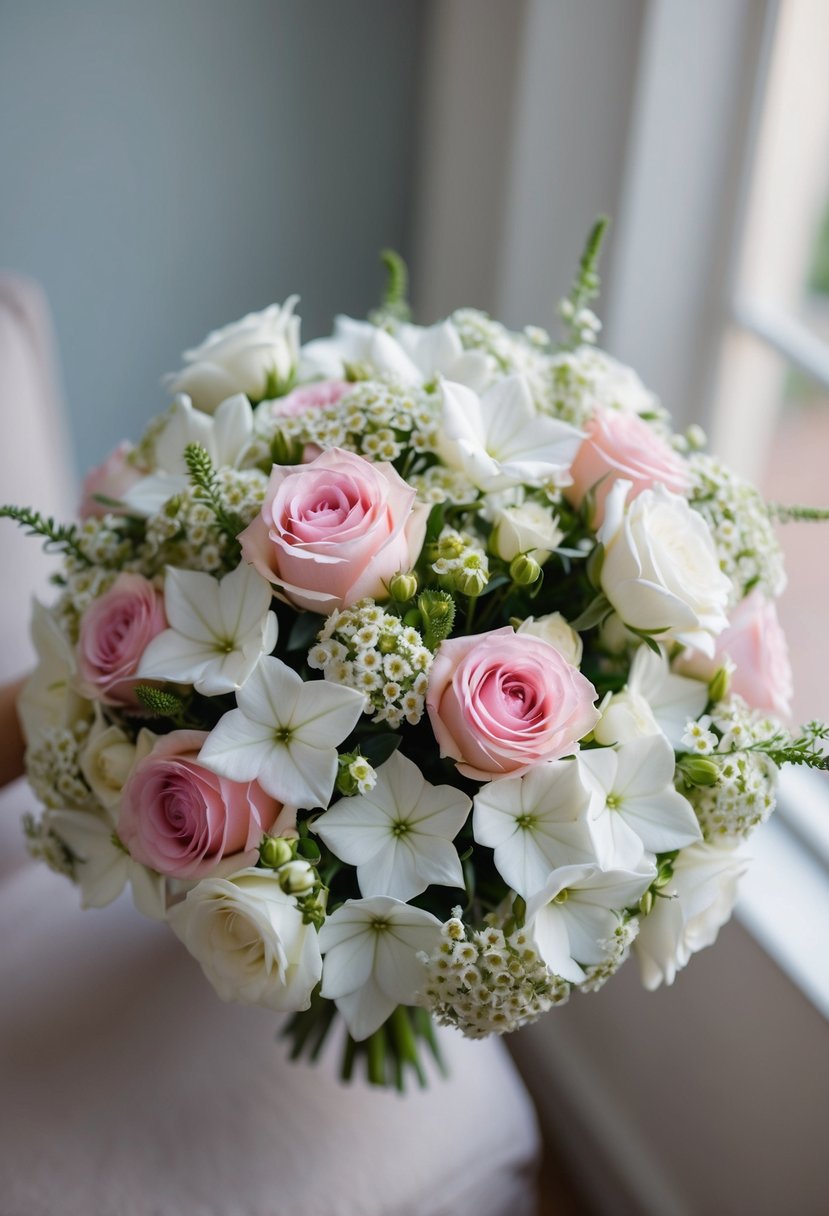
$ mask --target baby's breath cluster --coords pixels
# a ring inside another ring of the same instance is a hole
[[[43,730],[36,745],[28,749],[26,755],[27,774],[34,793],[47,808],[89,810],[98,805],[83,776],[80,765],[80,753],[86,741],[90,722],[82,718],[73,722],[71,728],[55,727]]]
[[[627,959],[632,944],[638,934],[640,926],[639,917],[626,917],[619,921],[611,939],[598,943],[606,952],[607,956],[602,962],[585,967],[586,978],[577,985],[581,992],[594,992],[599,990]]]
[[[257,422],[263,434],[269,431],[299,445],[315,444],[322,448],[336,447],[355,452],[372,460],[393,462],[406,451],[421,454],[433,453],[437,443],[438,402],[436,395],[424,389],[400,384],[389,378],[357,381],[348,392],[333,404],[310,408],[298,415],[281,415],[275,408],[267,415],[257,414]]]
[[[327,620],[308,656],[309,667],[323,671],[325,678],[358,690],[366,696],[365,712],[373,715],[373,722],[386,722],[396,730],[404,720],[414,726],[422,717],[432,655],[418,630],[405,624],[396,616],[387,612],[369,598],[344,611],[335,611]]]
[[[654,394],[648,390],[634,371],[593,345],[582,345],[573,350],[556,353],[546,362],[541,391],[537,397],[539,406],[547,413],[577,426],[583,426],[588,422],[597,404],[624,412],[638,414],[662,433],[667,431],[667,415]]]
[[[766,716],[749,708],[741,698],[735,696],[714,706],[711,713],[688,725],[682,743],[688,750],[711,759],[718,771],[714,784],[682,790],[693,804],[705,838],[746,836],[751,830],[768,818],[774,809],[778,768],[762,749],[777,737],[780,725]]]
[[[145,540],[140,552],[140,565],[143,573],[151,576],[169,564],[181,568],[219,574],[234,568],[238,561],[238,554],[229,535],[219,526],[214,511],[200,496],[200,490],[191,486],[166,502],[160,511],[147,519]],[[257,469],[239,470],[223,467],[216,472],[222,506],[229,514],[238,518],[241,528],[247,526],[261,509],[267,486],[267,477]]]
[[[104,594],[116,579],[118,571],[104,566],[87,565],[78,561],[71,555],[67,555],[61,577],[62,592],[54,607],[54,615],[70,642],[77,643],[81,618],[84,612],[95,599]]]
[[[531,936],[524,928],[507,934],[494,923],[481,930],[470,930],[461,919],[461,908],[455,908],[451,919],[442,926],[440,943],[430,955],[420,955],[428,973],[423,995],[437,1022],[458,1028],[467,1037],[475,1039],[510,1032],[535,1020],[554,1005],[565,1002],[569,998],[570,984],[551,973],[538,953]]]
[[[482,542],[470,533],[446,527],[441,532],[436,542],[429,549],[427,554],[432,570],[438,575],[441,588],[471,596],[478,596],[489,582],[489,565],[487,556]]]
[[[785,587],[783,557],[765,503],[756,489],[712,456],[696,452],[689,460],[691,482],[690,505],[703,516],[710,528],[720,561],[720,566],[733,584],[733,603],[737,603],[757,585],[770,597],[780,596]]]
[[[465,349],[477,351],[487,356],[492,374],[522,373],[531,376],[538,374],[543,365],[543,356],[550,347],[551,341],[549,334],[539,327],[529,326],[521,334],[511,331],[482,311],[465,307],[453,313],[452,320]]]
[[[28,812],[23,816],[22,825],[28,853],[33,859],[44,863],[54,872],[74,880],[74,860],[66,845],[50,827],[47,814],[38,818]]]

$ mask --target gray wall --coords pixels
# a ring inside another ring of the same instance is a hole
[[[78,466],[93,464],[122,437],[133,435],[167,402],[158,385],[161,373],[178,368],[181,349],[200,341],[208,330],[298,290],[306,337],[324,331],[336,310],[362,314],[374,303],[381,283],[376,253],[387,244],[408,252],[412,137],[422,8],[416,0],[75,0],[0,0],[0,266],[31,275],[44,285],[53,309]]]

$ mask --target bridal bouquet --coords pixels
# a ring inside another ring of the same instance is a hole
[[[29,780],[44,809],[25,823],[32,852],[77,883],[84,906],[106,906],[128,885],[141,912],[167,921],[222,997],[287,1012],[294,1053],[316,1055],[335,1019],[345,1025],[344,1075],[363,1056],[371,1081],[399,1083],[433,1041],[432,1020],[474,1038],[513,1031],[578,991],[596,991],[634,950],[649,989],[673,978],[731,915],[747,836],[772,813],[779,765],[788,761],[822,767],[825,727],[789,728],[790,668],[774,605],[785,579],[769,511],[754,490],[705,451],[699,428],[674,435],[667,414],[635,374],[596,347],[597,224],[562,312],[566,334],[559,346],[537,327],[516,333],[471,308],[425,329],[407,321],[403,264],[390,255],[387,299],[369,322],[339,317],[332,336],[300,346],[295,297],[212,333],[166,382],[174,403],[86,479],[80,522],[60,524],[21,507],[2,508],[63,554],[54,604],[34,606],[33,633],[40,660],[20,699]]]

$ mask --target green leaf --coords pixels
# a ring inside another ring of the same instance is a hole
[[[289,652],[309,649],[313,643],[324,624],[325,618],[314,613],[308,612],[302,612],[295,620],[290,630],[287,643],[287,648]]]
[[[134,689],[135,695],[144,707],[156,716],[161,717],[178,718],[184,713],[186,703],[183,698],[172,692],[149,685],[137,684]]]
[[[401,740],[400,734],[390,732],[371,736],[360,743],[360,750],[363,756],[371,763],[373,767],[377,768],[388,760],[400,746]]]
[[[600,624],[612,611],[612,607],[604,594],[598,594],[587,607],[570,625],[578,632],[584,632]]]
[[[45,517],[31,508],[4,505],[0,507],[0,518],[9,518],[27,530],[27,534],[41,537],[45,540],[44,548],[48,553],[56,549],[72,555],[77,560],[86,565],[92,564],[90,559],[80,547],[76,526],[57,524],[52,517]]]

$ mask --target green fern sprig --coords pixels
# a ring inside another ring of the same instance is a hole
[[[814,721],[804,726],[800,735],[789,740],[781,733],[761,742],[749,746],[746,750],[763,752],[779,767],[785,764],[800,765],[819,770],[829,771],[829,758],[822,745],[829,741],[829,725]]]
[[[775,503],[770,503],[767,508],[771,518],[783,523],[798,521],[819,522],[829,520],[829,508],[820,508],[798,505],[787,505]]]
[[[204,447],[196,443],[190,443],[185,449],[184,456],[191,482],[197,493],[197,498],[211,509],[219,527],[232,543],[237,544],[238,535],[244,528],[244,523],[238,515],[228,510],[224,503],[216,470],[208,453]]]
[[[7,518],[11,519],[27,530],[27,534],[44,538],[44,547],[48,553],[57,550],[71,555],[81,562],[88,565],[92,563],[79,544],[76,525],[58,524],[52,517],[45,517],[33,509],[11,505],[0,506],[0,518]]]

